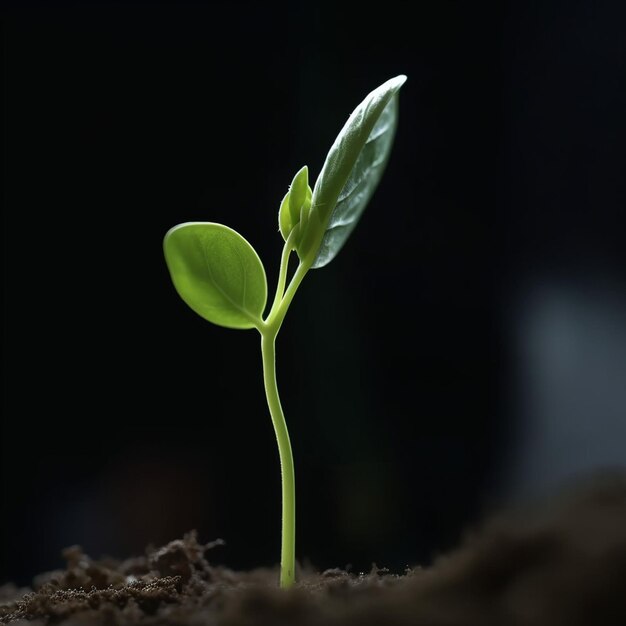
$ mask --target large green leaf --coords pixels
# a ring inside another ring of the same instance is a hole
[[[306,243],[303,249],[308,258],[314,257],[311,267],[318,268],[328,264],[337,254],[353,230],[379,182],[390,154],[397,122],[397,93],[407,76],[401,75],[389,80],[370,93],[352,113],[331,148],[313,190],[312,205]]]
[[[243,329],[256,327],[265,308],[267,297],[267,282],[263,265],[253,247],[237,232],[221,224],[191,222],[178,225],[167,232],[164,241],[164,253],[174,286],[183,300],[197,313],[208,321],[226,327]]]

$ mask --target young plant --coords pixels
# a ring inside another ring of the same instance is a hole
[[[307,166],[298,171],[280,205],[278,223],[284,242],[275,296],[268,314],[263,318],[267,299],[267,283],[263,263],[249,242],[229,227],[211,222],[189,222],[174,226],[164,237],[165,258],[175,288],[184,301],[203,318],[215,324],[234,329],[256,329],[260,332],[265,392],[278,444],[282,479],[282,520],[280,586],[289,588],[295,581],[295,483],[293,459],[289,436],[277,388],[275,357],[275,341],[291,302],[304,277],[310,269],[323,267],[333,260],[354,228],[380,180],[391,150],[397,121],[397,94],[407,77],[401,75],[389,80],[370,93],[352,113],[331,147],[313,190],[309,187]],[[300,263],[288,282],[289,257],[295,251]]]

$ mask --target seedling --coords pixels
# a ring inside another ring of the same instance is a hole
[[[397,120],[397,94],[407,77],[401,75],[389,80],[370,93],[352,113],[331,147],[312,191],[308,183],[308,167],[303,167],[297,172],[279,208],[278,223],[284,242],[275,296],[268,314],[263,318],[267,300],[267,281],[262,261],[248,241],[229,227],[211,222],[187,222],[170,229],[164,238],[164,253],[174,286],[184,301],[199,315],[212,323],[234,329],[256,329],[260,332],[265,392],[278,444],[282,479],[282,522],[280,586],[289,588],[295,581],[295,482],[292,449],[276,383],[275,341],[291,302],[304,277],[310,269],[323,267],[333,260],[353,230],[379,182],[391,151]],[[300,262],[288,281],[290,255],[295,252]]]

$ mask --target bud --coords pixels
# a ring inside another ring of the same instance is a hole
[[[308,213],[311,205],[312,191],[308,184],[308,167],[304,166],[295,175],[289,190],[282,200],[279,211],[279,228],[285,242],[294,228],[300,223],[305,226],[308,217]]]
[[[292,222],[289,210],[289,197],[290,193],[288,191],[281,202],[279,210],[279,229],[284,240],[287,241],[289,235],[293,229],[294,224]]]
[[[300,220],[301,209],[305,202],[307,197],[308,181],[308,167],[304,166],[295,175],[291,184],[289,192],[289,211],[294,227]]]

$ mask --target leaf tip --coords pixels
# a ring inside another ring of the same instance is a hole
[[[390,89],[399,90],[404,84],[407,80],[407,76],[404,74],[400,74],[395,77],[390,79],[387,81],[387,85]]]

